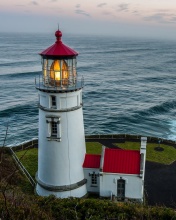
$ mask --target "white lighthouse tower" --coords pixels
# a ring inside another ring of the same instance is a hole
[[[36,85],[39,95],[39,134],[38,171],[36,175],[37,184],[36,189],[37,195],[46,196],[53,194],[57,197],[66,198],[71,196],[74,197],[82,197],[87,194],[86,185],[86,178],[85,180],[82,166],[85,155],[85,141],[83,117],[82,106],[82,96],[83,80],[78,79],[76,68],[76,57],[78,53],[61,42],[62,33],[59,29],[55,34],[56,38],[56,42],[51,46],[39,54],[42,56],[42,75]]]

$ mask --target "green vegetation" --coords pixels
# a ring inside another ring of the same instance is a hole
[[[130,220],[149,220],[153,219],[158,220],[176,220],[176,214],[174,209],[163,207],[156,207],[144,206],[140,204],[120,203],[111,202],[110,200],[86,199],[71,198],[65,199],[60,199],[53,196],[45,197],[34,196],[29,196],[14,189],[13,194],[15,197],[10,196],[9,191],[6,195],[6,203],[3,198],[0,194],[0,218],[4,220],[14,220],[18,219],[35,220],[56,220],[54,219],[65,220],[73,219],[82,220],[91,219],[98,220],[107,219]]]
[[[156,151],[155,149],[158,145],[159,144],[153,143],[148,143],[147,146],[147,160],[150,161],[166,164],[169,164],[175,161],[176,157],[176,150],[174,147],[163,144],[160,144],[160,146],[165,150],[161,151]],[[35,173],[37,172],[38,166],[37,161],[38,163],[38,150],[37,148],[34,148],[30,149],[16,152],[16,154],[22,163],[34,179],[35,179]],[[101,144],[97,142],[87,142],[86,145],[86,152],[90,154],[101,154],[101,152],[102,144]],[[113,144],[123,149],[128,149],[139,150],[140,148],[140,142],[127,142],[123,143]]]
[[[141,204],[125,203],[111,202],[110,200],[92,199],[80,199],[74,198],[62,199],[58,199],[53,196],[46,197],[42,197],[35,195],[30,195],[24,191],[24,185],[27,189],[26,179],[22,172],[21,173],[13,161],[12,156],[5,153],[0,152],[2,157],[1,159],[0,174],[0,219],[5,220],[14,220],[18,219],[35,220],[49,220],[62,219],[60,220],[73,219],[81,220],[88,219],[93,219],[97,220],[106,219],[131,220],[148,220],[152,219],[159,220],[176,220],[176,213],[174,209],[164,207],[152,206],[145,206]],[[34,175],[37,168],[37,149],[30,149],[26,151],[17,152],[23,163]],[[101,144],[94,143],[96,144],[93,146],[98,146],[97,148],[101,149]],[[93,144],[89,143],[88,146]],[[33,163],[33,165],[28,165]]]
[[[17,156],[21,162],[25,167],[32,177],[35,179],[35,175],[37,171],[38,167],[38,149],[36,148],[31,148],[33,149],[22,150],[24,151],[19,151],[15,152]],[[90,143],[86,143],[86,149],[87,153],[92,154],[101,154],[101,144],[97,142],[88,142]]]
[[[21,151],[15,152],[17,156],[22,163],[33,178],[35,178],[35,175],[38,169],[38,149],[36,148],[31,148],[33,149],[29,149]]]
[[[146,157],[148,161],[158,162],[159,163],[166,164],[170,164],[176,160],[176,149],[173,147],[168,145],[162,144],[160,144],[160,148],[161,147],[165,150],[161,151],[156,151],[155,148],[158,147],[158,144],[154,143],[147,143],[147,150]],[[127,142],[123,143],[113,144],[123,149],[128,149],[139,150],[140,148],[140,143],[138,142]]]
[[[102,146],[103,145],[98,142],[86,142],[86,152],[89,154],[101,154]]]

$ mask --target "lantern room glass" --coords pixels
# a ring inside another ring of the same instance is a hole
[[[55,86],[59,87],[68,86],[73,86],[76,82],[77,75],[76,70],[76,58],[68,59],[47,59],[43,58],[42,60],[43,76],[43,82],[45,86]]]

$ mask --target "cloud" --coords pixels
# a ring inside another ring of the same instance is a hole
[[[56,2],[58,0],[49,0],[52,2]]]
[[[101,3],[96,6],[102,8],[104,6],[108,4],[106,3]]]
[[[85,11],[80,9],[76,9],[75,12],[77,14],[83,15],[87,17],[90,17],[90,14],[86,13]]]
[[[80,8],[80,6],[82,5],[78,4],[74,7],[79,8]]]
[[[27,13],[31,13],[31,11],[30,10],[26,10],[23,12]]]
[[[31,4],[33,5],[37,5],[39,4],[35,1],[31,1]]]
[[[14,5],[17,7],[24,7],[26,5]]]
[[[176,16],[174,16],[170,19],[171,21],[172,22],[176,22]]]
[[[149,21],[158,21],[159,22],[164,20],[164,15],[166,14],[162,13],[158,13],[148,16],[144,17],[144,20]]]
[[[140,14],[139,11],[135,10],[131,12],[135,15],[139,15]]]
[[[129,4],[123,3],[121,4],[119,4],[118,7],[118,11],[128,11]]]
[[[103,11],[102,14],[105,15],[112,15],[112,13],[108,11]]]
[[[168,13],[164,12],[160,12],[156,13],[152,15],[143,17],[143,20],[148,21],[154,21],[160,23],[171,23],[176,22],[176,18],[175,14]]]

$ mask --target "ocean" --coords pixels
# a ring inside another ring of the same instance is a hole
[[[85,36],[66,34],[63,33],[62,41],[80,53],[77,59],[77,69],[78,75],[84,77],[83,102],[83,107],[85,130],[85,134],[137,134],[147,136],[153,136],[166,139],[176,140],[176,73],[176,41],[170,41],[166,40],[112,37],[106,36]],[[35,79],[41,71],[41,57],[37,54],[54,43],[55,39],[54,33],[46,34],[0,33],[0,86],[1,90],[0,101],[0,146],[2,146],[4,141],[6,131],[7,129],[7,137],[5,145],[10,146],[38,137],[38,95],[35,86]]]

